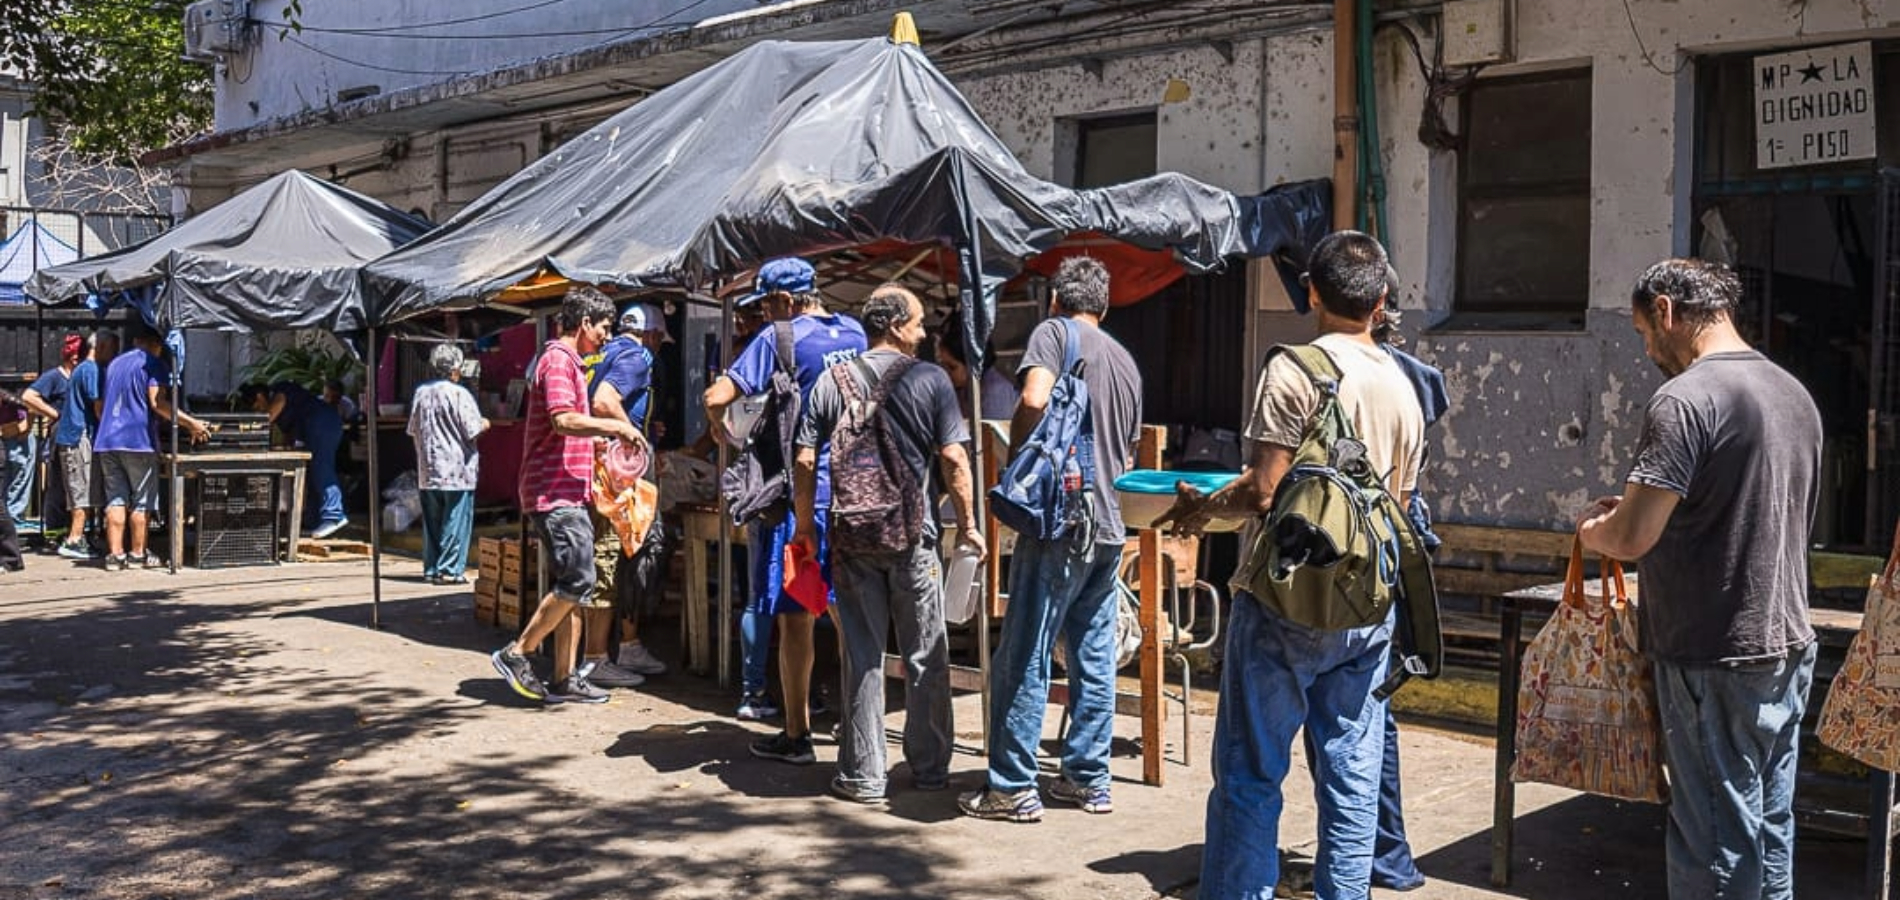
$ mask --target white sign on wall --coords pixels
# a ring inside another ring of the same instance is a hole
[[[1873,59],[1869,42],[1812,48],[1759,57],[1754,60],[1757,167],[1762,169],[1820,164],[1874,157],[1876,140]]]

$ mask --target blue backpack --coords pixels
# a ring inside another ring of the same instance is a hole
[[[1043,416],[1022,446],[1015,449],[997,484],[988,493],[992,514],[1003,524],[1023,536],[1052,542],[1068,537],[1078,528],[1092,530],[1094,523],[1089,500],[1094,488],[1093,429],[1088,388],[1081,376],[1080,329],[1072,320],[1058,319],[1067,334],[1062,370],[1053,386]]]

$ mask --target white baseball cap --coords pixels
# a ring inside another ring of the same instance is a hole
[[[665,342],[672,342],[663,313],[656,304],[634,304],[629,306],[622,312],[618,321],[618,331],[622,333],[637,332],[659,332]]]

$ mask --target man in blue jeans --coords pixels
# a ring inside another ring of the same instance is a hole
[[[1793,798],[1801,724],[1813,676],[1817,645],[1808,617],[1808,551],[1818,495],[1823,428],[1818,411],[1803,384],[1748,345],[1732,324],[1741,284],[1727,267],[1690,258],[1657,262],[1640,276],[1632,293],[1633,323],[1648,356],[1669,378],[1649,401],[1639,448],[1622,496],[1600,498],[1579,520],[1583,546],[1611,558],[1642,561],[1641,634],[1645,653],[1653,660],[1671,796],[1666,848],[1669,895],[1676,900],[1717,897],[1780,900],[1793,897]]]
[[[1294,621],[1247,591],[1261,559],[1249,558],[1232,580],[1236,590],[1224,663],[1213,751],[1215,784],[1208,801],[1200,896],[1206,900],[1265,900],[1272,897],[1279,877],[1278,830],[1294,735],[1304,729],[1312,742],[1319,845],[1314,867],[1315,895],[1324,898],[1365,898],[1370,890],[1384,749],[1386,705],[1373,692],[1386,678],[1393,637],[1393,619],[1358,628],[1329,631]],[[1337,398],[1375,471],[1389,473],[1386,488],[1403,504],[1410,496],[1422,458],[1424,418],[1407,375],[1371,334],[1388,294],[1386,253],[1376,240],[1356,231],[1332,233],[1315,248],[1304,280],[1320,333],[1313,343],[1338,367]],[[1308,426],[1322,409],[1322,395],[1289,353],[1275,354],[1262,373],[1245,433],[1252,446],[1251,462],[1231,486],[1206,497],[1186,491],[1163,519],[1180,531],[1197,532],[1212,518],[1254,518],[1267,511]]]
[[[303,446],[311,455],[308,472],[317,509],[312,537],[320,539],[329,537],[348,524],[341,487],[337,473],[337,458],[343,439],[343,421],[336,408],[324,401],[320,395],[295,382],[279,381],[266,386],[253,386],[246,389],[253,411],[266,413],[288,439]]]
[[[1064,260],[1051,281],[1050,317],[1033,332],[1018,370],[1022,390],[1011,424],[1011,446],[1022,446],[1043,416],[1065,359],[1069,320],[1079,329],[1082,377],[1088,389],[1094,437],[1095,478],[1089,490],[1092,527],[1075,528],[1063,541],[1043,541],[1020,534],[1010,563],[1011,590],[999,644],[992,659],[988,778],[985,787],[958,797],[960,809],[973,817],[1021,822],[1039,821],[1043,814],[1035,754],[1042,737],[1054,641],[1065,640],[1072,720],[1064,739],[1060,776],[1050,783],[1050,797],[1099,815],[1112,812],[1109,760],[1115,697],[1115,581],[1126,534],[1112,482],[1127,470],[1140,429],[1142,386],[1139,370],[1127,351],[1099,326],[1108,309],[1109,273],[1097,259],[1078,257]]]

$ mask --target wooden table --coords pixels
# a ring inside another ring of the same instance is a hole
[[[716,507],[680,504],[668,515],[677,516],[684,532],[685,576],[681,622],[681,643],[686,667],[690,672],[703,675],[713,670],[713,661],[709,615],[710,599],[707,586],[711,558],[707,544],[717,545],[721,534],[721,517]],[[718,626],[722,645],[730,641],[730,625],[722,620]],[[734,527],[731,539],[735,544],[745,545],[744,530]],[[733,597],[728,585],[721,585],[724,597]],[[722,604],[722,617],[730,613],[729,602]],[[736,583],[743,578],[743,573],[734,572]]]
[[[170,567],[174,572],[180,567],[184,551],[185,491],[185,478],[210,473],[243,474],[270,474],[291,480],[291,504],[284,561],[295,562],[299,542],[306,471],[311,454],[305,451],[272,450],[170,454],[160,454],[160,474],[168,481],[170,509],[168,525]]]
[[[1500,663],[1496,731],[1491,883],[1501,888],[1510,884],[1514,841],[1515,785],[1510,774],[1516,757],[1516,725],[1523,653],[1526,640],[1521,633],[1526,612],[1548,618],[1562,601],[1563,583],[1557,582],[1504,593],[1500,598]],[[1868,780],[1871,794],[1867,824],[1867,898],[1887,900],[1893,871],[1892,848],[1895,830],[1895,790],[1893,773],[1873,770]],[[1823,651],[1843,652],[1861,628],[1862,614],[1835,610],[1813,609],[1809,616]],[[1585,595],[1596,600],[1602,598],[1602,581],[1592,578],[1586,582]],[[1817,713],[1826,693],[1818,689],[1809,695],[1809,713]],[[1636,597],[1638,577],[1628,576],[1629,596]]]

